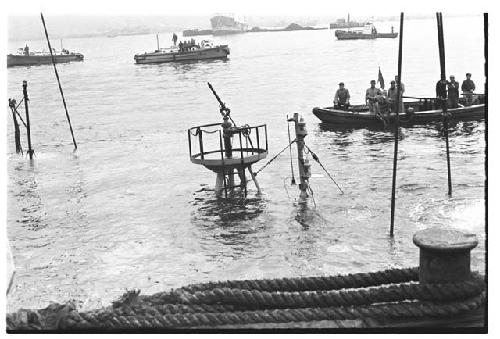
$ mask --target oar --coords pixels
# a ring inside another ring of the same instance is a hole
[[[44,18],[42,12],[41,14],[41,18],[44,28],[49,50],[51,55],[51,58],[55,73],[58,83],[66,115],[69,124],[70,130],[71,133],[74,146],[74,150],[76,151],[77,147],[76,141],[75,140],[73,131],[66,103],[61,85],[59,77],[55,63],[54,55],[53,55],[51,46]]]
[[[438,40],[439,52],[441,71],[441,79],[446,79],[445,66],[445,53],[443,32],[442,13],[439,12],[435,14],[437,18],[438,36]],[[450,163],[449,143],[448,132],[448,123],[447,102],[445,101],[443,105],[444,126],[444,130],[446,145],[447,164],[448,180],[448,194],[451,198],[452,194],[451,168]]]
[[[395,140],[394,149],[393,172],[392,186],[391,199],[391,217],[390,232],[390,236],[393,237],[394,233],[394,225],[395,203],[395,189],[396,183],[397,163],[398,143],[399,135],[398,131],[399,127],[399,119],[400,101],[402,100],[400,97],[402,62],[402,51],[403,33],[403,29],[404,13],[401,13],[400,20],[399,42],[398,65],[398,73],[397,96],[396,114],[395,125]]]

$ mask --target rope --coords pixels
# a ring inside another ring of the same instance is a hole
[[[271,163],[280,155],[295,142],[296,142],[296,139],[295,139],[291,142],[284,148],[279,152],[272,158],[262,167],[257,171],[254,174],[255,176]]]
[[[313,158],[322,168],[329,177],[335,184],[342,194],[344,194],[343,190],[340,187],[335,180],[326,169],[320,161],[318,156],[306,145],[305,146],[307,150],[309,154],[310,152]]]
[[[7,330],[61,330],[82,329],[123,330],[208,327],[229,326],[240,326],[252,324],[285,324],[287,328],[301,322],[328,321],[328,327],[377,327],[398,319],[408,320],[432,317],[451,317],[479,309],[485,303],[486,297],[484,277],[474,273],[469,281],[443,284],[418,284],[418,268],[411,268],[325,277],[287,278],[277,279],[228,281],[189,285],[181,288],[148,296],[139,296],[140,291],[129,291],[111,306],[97,311],[78,312],[74,304],[52,304],[41,310],[21,310],[16,313],[7,315]]]

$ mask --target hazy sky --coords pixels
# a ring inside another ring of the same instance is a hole
[[[450,0],[433,1],[429,0],[289,0],[182,0],[175,1],[171,0],[81,0],[77,1],[73,0],[4,0],[2,6],[6,6],[8,15],[31,14],[42,12],[47,15],[66,14],[136,15],[210,15],[217,12],[232,13],[247,15],[310,15],[343,16],[349,12],[356,16],[384,15],[395,15],[402,10],[414,13],[432,13],[438,10],[450,14],[458,14],[471,12],[480,13],[492,9],[495,1],[476,0],[472,1]]]

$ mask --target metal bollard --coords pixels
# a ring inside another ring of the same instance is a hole
[[[420,283],[436,283],[459,282],[469,280],[471,276],[470,263],[470,251],[477,246],[478,242],[477,238],[475,234],[464,233],[453,229],[430,228],[416,232],[413,238],[414,244],[420,248],[419,279]]]

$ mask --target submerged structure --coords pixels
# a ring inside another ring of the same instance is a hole
[[[247,195],[247,183],[246,170],[250,175],[251,179],[260,193],[260,189],[252,168],[253,164],[267,157],[268,151],[267,126],[264,124],[256,126],[245,125],[238,128],[230,116],[230,111],[220,99],[209,82],[210,87],[220,104],[220,110],[224,122],[202,125],[193,127],[188,130],[188,137],[190,160],[195,164],[202,165],[216,173],[216,194],[221,195],[223,190],[226,198],[229,191],[235,188],[240,188]],[[235,186],[235,174],[239,177],[240,183]]]

